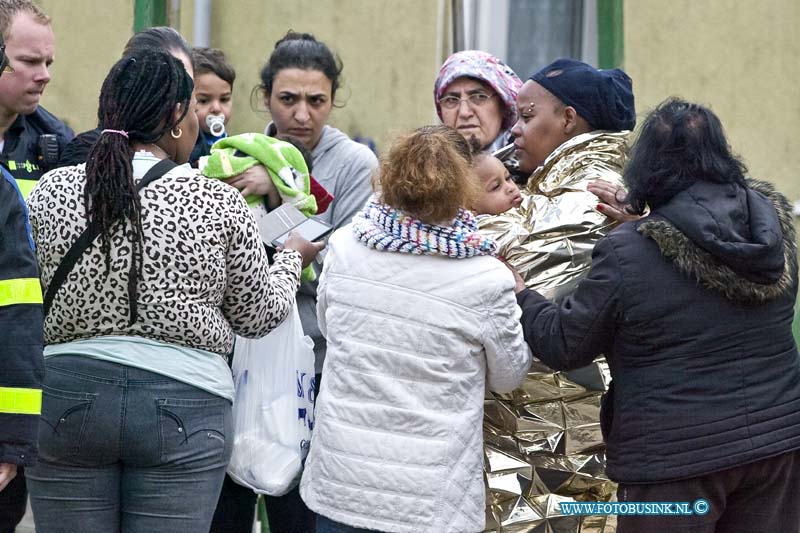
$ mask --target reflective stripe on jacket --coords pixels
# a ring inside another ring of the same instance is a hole
[[[35,463],[37,455],[37,432],[42,400],[43,358],[43,332],[42,295],[33,244],[26,209],[21,193],[14,180],[5,168],[1,168],[0,187],[0,369],[0,463],[11,463],[28,466]]]

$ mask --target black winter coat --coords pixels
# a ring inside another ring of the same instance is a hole
[[[698,182],[643,219],[622,225],[595,245],[591,270],[574,294],[555,304],[529,289],[518,294],[526,339],[537,357],[555,369],[573,369],[587,364],[601,352],[607,356],[613,383],[603,402],[601,422],[607,445],[607,473],[612,480],[627,483],[651,483],[700,476],[800,448],[800,362],[791,329],[797,286],[795,231],[789,202],[766,183],[751,181],[748,187]]]

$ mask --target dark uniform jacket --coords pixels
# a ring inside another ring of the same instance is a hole
[[[42,296],[35,254],[25,205],[12,177],[3,168],[0,180],[0,463],[11,463],[26,466],[34,464],[37,457],[37,431],[41,405],[41,386],[44,372]]]
[[[55,167],[59,157],[65,146],[74,136],[74,132],[61,121],[40,106],[34,112],[28,115],[19,115],[3,137],[4,145],[0,159],[0,163],[7,168],[16,180],[25,197],[38,179],[46,172]],[[55,135],[54,153],[49,157],[41,150],[41,137],[45,134]]]
[[[588,364],[598,353],[606,353],[613,381],[603,403],[601,422],[607,445],[607,473],[612,480],[625,483],[653,483],[705,475],[800,448],[800,361],[791,329],[797,286],[796,244],[791,209],[786,199],[765,183],[751,181],[748,188],[698,181],[643,219],[621,225],[595,246],[591,270],[574,294],[555,304],[528,289],[518,294],[526,339],[537,357],[553,368],[568,369]]]

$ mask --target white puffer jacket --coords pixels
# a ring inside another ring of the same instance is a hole
[[[482,532],[485,523],[482,438],[482,423],[485,388],[510,392],[523,380],[531,359],[519,321],[520,313],[513,291],[513,276],[499,260],[485,256],[462,259],[377,251],[366,247],[353,237],[350,225],[332,235],[318,291],[318,320],[329,346],[316,408],[316,426],[300,489],[304,500],[310,509],[330,519],[357,527],[390,532]]]

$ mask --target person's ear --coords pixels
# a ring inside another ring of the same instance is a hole
[[[568,136],[573,136],[576,132],[579,126],[578,123],[578,115],[574,107],[570,106],[565,106],[563,110],[563,115],[564,133]]]
[[[183,113],[184,109],[181,103],[180,102],[175,105],[172,121],[173,124],[177,124]]]
[[[263,91],[263,95],[264,101],[267,111],[271,113],[270,102],[270,94],[265,91]]]

